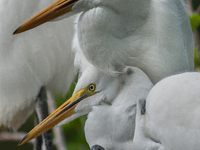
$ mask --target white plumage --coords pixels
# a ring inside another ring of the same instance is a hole
[[[79,109],[82,107],[87,107],[88,104],[89,108],[93,108],[88,113],[88,117],[85,124],[85,133],[86,139],[90,147],[97,144],[102,146],[107,150],[120,150],[125,149],[123,150],[133,149],[133,141],[135,123],[136,105],[137,101],[141,99],[145,99],[148,93],[153,85],[149,78],[144,73],[144,72],[137,68],[133,67],[128,67],[123,70],[123,73],[116,77],[110,77],[109,81],[104,78],[98,77],[99,81],[95,81],[97,84],[97,91],[103,91],[87,99],[78,105],[75,109],[77,113],[81,113],[83,109]],[[106,82],[109,85],[105,86]],[[92,102],[99,102],[96,104]],[[80,80],[81,83],[81,77]]]
[[[134,123],[136,102],[141,99],[145,98],[152,85],[151,80],[154,84],[163,78],[181,72],[190,71],[194,69],[193,55],[194,45],[192,32],[184,0],[123,0],[58,0],[57,2],[31,20],[27,22],[18,29],[19,33],[60,16],[61,18],[68,17],[73,14],[80,13],[76,22],[76,32],[73,42],[73,50],[75,53],[75,66],[80,70],[80,77],[76,86],[75,92],[76,92],[92,83],[96,83],[99,93],[86,99],[69,109],[67,109],[74,101],[70,99],[61,108],[66,108],[65,114],[69,111],[68,117],[64,122],[68,122],[84,114],[88,114],[85,129],[86,138],[89,145],[100,144],[106,149],[126,149],[133,144],[132,142],[134,130]],[[38,134],[33,129],[22,142],[29,140]],[[130,76],[127,75],[126,68],[132,68],[132,72]],[[40,127],[43,128],[46,123],[42,123]],[[137,69],[133,69],[135,67],[140,68],[143,72]],[[119,110],[122,111],[118,117]],[[62,110],[59,115],[65,112]],[[71,12],[64,15],[62,15],[67,12]]]
[[[29,115],[33,112],[34,108],[35,99],[42,85],[52,92],[61,92],[66,93],[72,82],[75,76],[73,61],[73,54],[71,51],[71,44],[73,32],[73,20],[71,19],[62,21],[56,24],[47,24],[44,26],[39,27],[33,31],[24,33],[16,36],[12,35],[13,31],[23,22],[34,15],[42,9],[48,6],[54,0],[33,0],[20,1],[18,0],[0,0],[0,15],[1,13],[0,22],[0,125],[2,124],[10,126],[15,130],[21,126],[26,120]],[[63,30],[64,28],[68,30]]]
[[[193,70],[194,68],[194,61],[193,54],[194,46],[193,37],[187,12],[184,1],[182,0],[161,0],[163,1],[153,0],[148,1],[144,0],[108,0],[97,1],[93,0],[85,1],[77,2],[72,10],[72,12],[76,10],[76,5],[78,5],[80,10],[80,3],[84,3],[83,10],[78,19],[76,30],[77,34],[76,42],[73,44],[79,44],[81,51],[90,63],[102,71],[111,73],[113,76],[113,72],[120,72],[126,66],[135,66],[143,70],[150,78],[154,84],[163,78],[173,74]],[[93,4],[91,9],[84,10],[84,7]]]
[[[94,8],[82,13],[78,19],[77,23],[76,34],[73,43],[76,54],[75,63],[78,66],[82,65],[83,74],[79,80],[75,91],[79,90],[91,82],[96,83],[98,88],[101,84],[113,88],[107,89],[106,87],[100,89],[104,96],[100,99],[104,101],[106,96],[106,101],[112,101],[110,106],[106,105],[101,105],[93,106],[89,103],[94,103],[96,95],[90,98],[91,102],[84,104],[86,100],[79,104],[76,108],[77,115],[72,116],[73,119],[83,114],[89,113],[85,128],[86,139],[90,146],[97,144],[101,145],[106,149],[131,149],[132,139],[133,135],[127,134],[127,131],[132,134],[134,133],[134,122],[124,124],[119,124],[126,120],[129,115],[134,112],[121,112],[127,107],[126,103],[128,102],[130,107],[135,105],[136,101],[140,99],[140,92],[135,92],[133,87],[137,88],[141,84],[145,84],[145,81],[141,81],[138,85],[134,84],[131,87],[119,85],[112,85],[108,79],[105,84],[102,79],[102,75],[98,76],[99,82],[91,80],[95,78],[88,66],[94,65],[100,72],[110,75],[110,78],[115,78],[120,81],[118,75],[112,73],[114,70],[123,74],[122,69],[126,66],[137,66],[145,72],[154,84],[163,78],[176,73],[193,70],[194,65],[193,50],[194,50],[192,33],[185,5],[183,1],[159,1],[155,0],[149,1],[134,1],[109,1],[109,6],[105,1],[101,1],[101,3]],[[126,89],[132,94],[126,95],[114,91],[115,87],[120,87]],[[121,109],[115,105],[118,101],[119,96],[121,99]],[[83,113],[77,113],[80,108],[88,111]],[[108,97],[113,94],[117,96],[113,99]],[[100,93],[97,95],[100,97]],[[96,102],[100,100],[99,98]]]
[[[162,150],[187,150],[191,149],[194,150],[198,150],[200,146],[200,141],[199,143],[200,135],[200,127],[199,123],[200,117],[199,118],[200,108],[200,73],[195,72],[191,73],[185,73],[177,75],[171,76],[161,81],[154,86],[150,92],[146,100],[146,113],[142,116],[140,111],[141,107],[139,103],[137,110],[135,135],[134,138],[134,149],[137,150],[155,150],[153,149]]]

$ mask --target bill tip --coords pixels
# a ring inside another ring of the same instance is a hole
[[[13,33],[13,35],[20,33],[19,30],[21,26],[17,28]]]
[[[23,144],[24,140],[28,137],[28,133],[27,135],[23,137],[23,138],[18,144],[18,146],[20,146],[24,144],[24,142]]]

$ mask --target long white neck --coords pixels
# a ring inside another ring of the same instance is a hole
[[[102,4],[82,13],[78,19],[77,30],[77,40],[84,55],[88,61],[99,69],[106,71],[110,73],[122,71],[125,66],[135,66],[143,70],[150,78],[155,83],[165,77],[175,73],[191,70],[194,68],[193,59],[193,38],[189,20],[187,14],[183,1],[179,0],[165,0],[161,1],[157,0],[140,1],[136,0],[134,1],[129,0],[125,1],[117,1],[113,5],[113,1],[105,2],[105,5]]]

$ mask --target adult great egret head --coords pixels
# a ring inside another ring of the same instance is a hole
[[[48,130],[54,126],[63,119],[66,119],[61,123],[66,123],[82,115],[88,114],[88,118],[86,122],[85,129],[86,139],[90,146],[97,144],[102,146],[107,149],[127,149],[132,148],[133,144],[132,140],[134,133],[135,116],[136,110],[136,102],[141,99],[145,99],[148,93],[153,85],[150,80],[143,71],[137,68],[133,67],[128,67],[124,69],[122,73],[117,76],[113,77],[101,72],[99,72],[93,67],[87,68],[89,72],[83,72],[83,73],[78,82],[76,87],[74,96],[67,101],[62,105],[46,119],[37,126],[31,131],[27,135],[20,143],[20,145],[26,142]],[[80,91],[83,85],[82,83],[87,75],[88,80],[83,84],[90,85]],[[96,90],[94,84],[89,83],[96,83]]]
[[[141,115],[141,110],[144,109],[144,105],[138,104],[137,110],[136,123],[135,133],[133,142],[134,142],[134,150],[153,149],[185,150],[192,149],[199,149],[200,145],[199,141],[200,137],[200,126],[199,122],[200,118],[199,114],[200,112],[200,73],[196,72],[191,72],[189,73],[185,73],[168,77],[169,78],[164,79],[156,84],[149,93],[146,102],[146,112]]]
[[[94,66],[105,73],[113,75],[117,72],[121,72],[127,66],[135,66],[141,69],[149,76],[153,83],[157,82],[161,79],[165,77],[176,73],[188,71],[194,69],[194,57],[193,55],[194,45],[192,32],[184,0],[165,0],[161,1],[155,0],[106,0],[59,0],[18,28],[14,33],[16,34],[35,27],[43,23],[57,18],[61,19],[77,13],[81,13],[78,18],[76,30],[77,36],[75,37],[74,44],[78,44],[85,58]]]

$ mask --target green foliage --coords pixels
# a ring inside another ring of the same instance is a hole
[[[87,116],[82,116],[67,124],[63,125],[63,129],[65,138],[66,140],[66,144],[68,148],[68,150],[88,150],[89,148],[89,147],[86,141],[84,133],[84,128],[86,117]],[[62,105],[65,101],[71,97],[73,93],[77,80],[76,78],[75,82],[73,82],[68,92],[65,96],[60,95],[62,94],[56,96],[56,100],[57,106],[58,106]]]
[[[200,67],[200,53],[195,47],[195,54],[194,52],[195,57],[194,55],[195,60],[194,58],[195,66],[195,67],[198,71]]]
[[[192,29],[193,31],[198,27],[200,26],[200,15],[196,13],[194,13],[190,18]]]
[[[200,15],[196,13],[194,13],[190,18],[192,29],[193,31],[199,27],[200,27]],[[200,66],[200,52],[195,46],[194,55],[195,69],[198,70],[199,70]]]
[[[80,117],[73,121],[69,123],[64,125],[63,127],[66,141],[67,145],[69,150],[88,150],[89,148],[89,147],[86,141],[84,134],[84,126],[86,118],[86,116],[81,116],[83,117]]]

